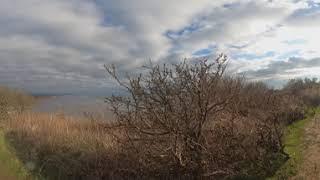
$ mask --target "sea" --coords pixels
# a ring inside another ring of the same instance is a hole
[[[109,120],[114,119],[113,113],[111,112],[110,107],[105,101],[105,97],[85,96],[64,95],[62,96],[50,96],[38,99],[32,109],[34,112],[49,113],[62,113],[66,115],[72,116],[76,116],[85,117],[92,115],[99,118]]]

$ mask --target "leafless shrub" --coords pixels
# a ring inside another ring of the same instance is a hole
[[[148,67],[148,73],[133,77],[128,76],[127,81],[121,80],[118,75],[114,66],[106,66],[107,72],[123,87],[127,90],[128,95],[120,96],[113,96],[107,99],[116,115],[118,125],[123,127],[127,137],[123,141],[124,154],[128,154],[138,162],[138,167],[130,169],[141,176],[163,177],[206,178],[228,177],[242,174],[255,174],[260,172],[254,172],[262,169],[266,170],[272,166],[270,160],[275,159],[278,154],[284,154],[282,142],[282,135],[284,124],[278,116],[281,112],[278,108],[281,98],[272,90],[260,83],[247,83],[241,78],[234,78],[223,75],[226,67],[226,56],[221,55],[212,63],[205,59],[194,64],[183,62],[172,66],[164,65],[157,65]]]
[[[303,79],[293,79],[288,82],[284,88],[284,92],[285,91],[294,95],[297,97],[299,97],[306,105],[315,107],[320,105],[320,83],[317,78],[310,79],[308,78]]]

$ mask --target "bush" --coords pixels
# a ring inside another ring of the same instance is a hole
[[[128,96],[113,96],[107,99],[116,115],[118,126],[123,127],[126,136],[121,139],[123,151],[139,164],[135,167],[130,170],[140,177],[185,178],[217,178],[222,177],[249,176],[262,177],[270,175],[274,169],[273,162],[281,157],[287,158],[282,141],[283,129],[288,122],[295,113],[300,114],[302,110],[298,108],[298,101],[269,88],[262,83],[248,83],[242,79],[224,75],[226,56],[221,55],[212,63],[205,60],[193,64],[184,62],[170,66],[164,64],[148,67],[148,72],[135,77],[128,77],[127,81],[120,79],[114,66],[106,66],[107,71],[119,84],[127,90]]]
[[[288,82],[284,88],[284,91],[286,91],[291,94],[295,95],[295,96],[300,98],[305,104],[309,106],[316,107],[320,105],[320,82],[315,78],[311,79],[307,78],[303,79],[293,79]]]

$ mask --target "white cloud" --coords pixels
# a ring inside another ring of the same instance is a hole
[[[0,83],[25,88],[33,92],[76,91],[92,91],[96,87],[106,87],[111,86],[105,80],[105,75],[102,67],[103,63],[118,63],[123,70],[134,71],[136,67],[149,58],[165,61],[173,61],[169,58],[189,57],[196,51],[210,47],[216,51],[225,52],[233,58],[230,69],[239,72],[257,70],[264,68],[277,61],[283,61],[293,56],[297,56],[309,59],[320,57],[319,40],[314,34],[320,30],[319,1],[298,0],[221,0],[217,1],[207,0],[165,0],[161,1],[137,0],[128,1],[122,0],[97,0],[93,1],[85,0],[30,0],[26,1],[14,0],[0,0],[0,78]],[[295,71],[296,74],[305,74],[309,70],[301,68],[301,71]]]

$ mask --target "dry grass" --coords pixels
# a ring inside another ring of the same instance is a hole
[[[36,113],[28,112],[26,113],[13,115],[7,126],[8,130],[23,132],[25,136],[37,137],[37,143],[49,143],[51,147],[59,146],[62,144],[72,149],[81,147],[88,151],[96,151],[97,144],[99,144],[99,149],[104,150],[109,149],[114,146],[114,141],[112,141],[109,133],[107,133],[107,125],[101,122],[95,121],[90,121],[83,119],[83,120],[78,118],[76,119],[59,114],[54,114]]]
[[[28,169],[34,172],[37,176],[41,176],[50,179],[77,179],[81,177],[83,179],[89,179],[94,178],[103,179],[103,177],[111,177],[112,169],[118,166],[112,165],[114,161],[112,156],[117,155],[119,151],[117,142],[113,136],[116,130],[108,128],[108,124],[98,121],[90,121],[83,119],[76,119],[59,114],[43,114],[27,112],[20,114],[14,114],[10,120],[6,122],[6,136],[9,141],[16,151],[17,156],[23,161]]]

